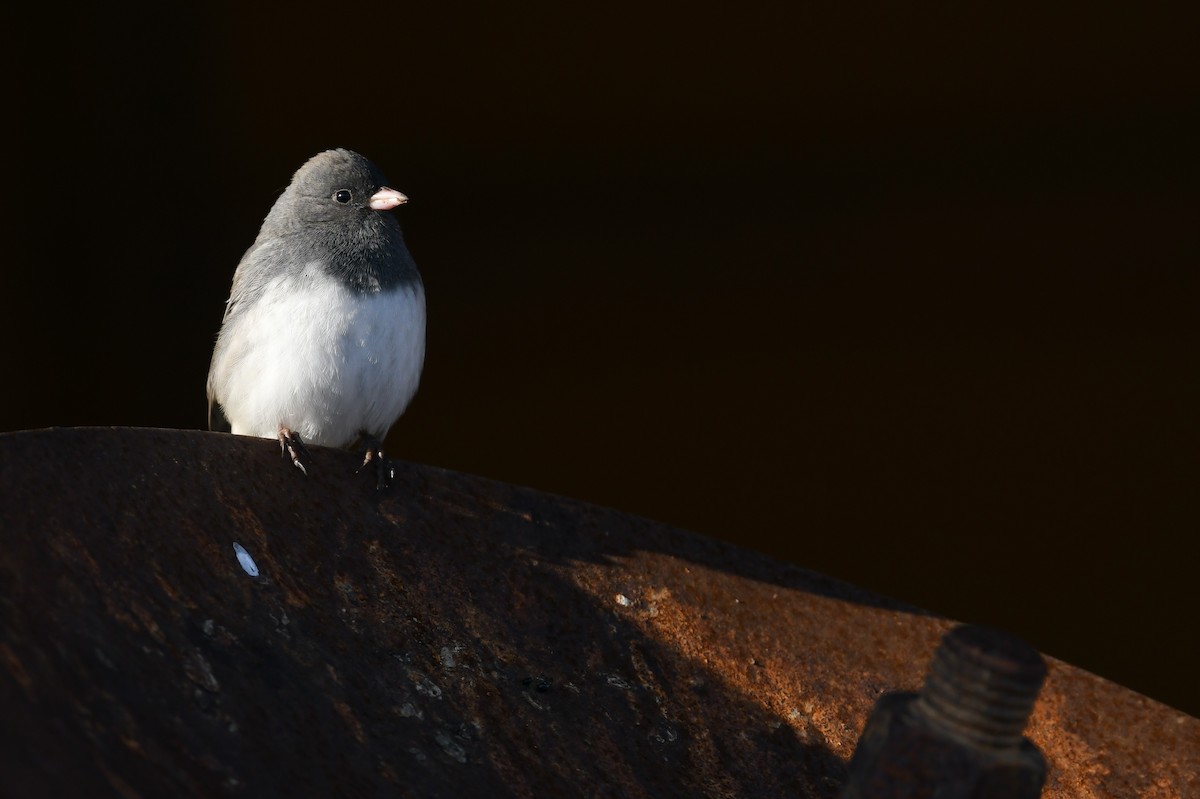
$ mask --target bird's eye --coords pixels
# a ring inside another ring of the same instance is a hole
[[[352,198],[352,192],[347,189],[341,189],[334,192],[333,199],[340,204],[345,204],[350,202]]]

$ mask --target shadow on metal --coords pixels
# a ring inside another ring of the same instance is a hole
[[[377,493],[351,453],[316,448],[307,480],[281,460],[275,442],[200,432],[97,428],[0,434],[0,708],[0,783],[11,796],[554,796],[836,796],[847,775],[846,765],[873,704],[886,691],[915,690],[947,622],[810,572],[720,542],[618,512],[456,473],[399,462],[395,484]],[[1027,732],[1049,761],[1045,797],[1186,795],[1200,784],[1200,721],[1052,659],[1050,673]]]

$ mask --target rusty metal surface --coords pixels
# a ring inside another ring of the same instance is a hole
[[[0,786],[11,796],[277,796],[289,793],[336,796],[647,796],[836,795],[867,714],[883,691],[918,689],[939,636],[952,624],[844,584],[723,543],[602,508],[442,470],[399,462],[395,486],[377,495],[352,454],[315,448],[311,479],[281,463],[275,443],[208,433],[135,429],[60,429],[0,435],[0,708]],[[1045,797],[1200,795],[1200,721],[1052,659],[1049,675],[1027,733],[1049,762]],[[241,544],[260,574],[252,577],[239,561],[233,543]]]
[[[1045,659],[1029,644],[1002,630],[976,625],[958,625],[942,637],[920,692],[888,692],[877,702],[856,745],[839,799],[893,799],[935,796],[950,799],[1039,799],[1046,778],[1045,756],[1023,734],[1046,674]]]

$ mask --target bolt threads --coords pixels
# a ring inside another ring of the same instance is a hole
[[[929,723],[983,748],[1008,748],[1018,746],[1046,674],[1045,662],[1037,651],[1023,641],[1002,631],[971,624],[955,628],[945,635],[935,654],[923,688],[914,707]]]

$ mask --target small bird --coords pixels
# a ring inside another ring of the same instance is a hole
[[[208,373],[209,429],[279,440],[281,451],[307,476],[309,455],[303,443],[344,448],[361,441],[366,447],[362,469],[375,460],[379,487],[387,481],[381,442],[417,392],[425,354],[426,309],[423,283],[391,210],[407,201],[406,196],[388,186],[379,169],[365,157],[344,148],[319,153],[302,166],[267,215],[255,241],[238,264]]]

